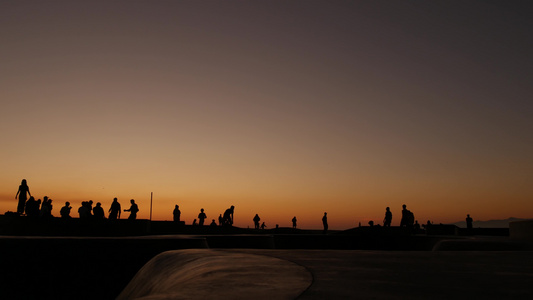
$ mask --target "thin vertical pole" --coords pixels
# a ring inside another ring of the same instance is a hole
[[[152,208],[153,196],[153,192],[151,192],[151,196],[150,207],[150,221],[152,221]]]

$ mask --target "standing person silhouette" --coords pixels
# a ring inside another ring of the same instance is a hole
[[[139,210],[137,204],[136,204],[134,199],[131,199],[130,201],[131,205],[129,209],[125,209],[124,211],[126,212],[130,212],[130,217],[129,215],[128,220],[135,220],[136,218],[137,213]]]
[[[173,218],[174,222],[180,222],[181,211],[179,210],[179,206],[177,205],[175,205],[175,207],[173,211]]]
[[[120,219],[121,211],[121,206],[116,197],[115,197],[108,212],[109,214],[109,219],[111,220],[115,220]]]
[[[324,212],[324,217],[323,215],[322,220],[324,231],[324,233],[327,233],[328,227],[327,216],[327,212]]]
[[[198,216],[199,222],[199,226],[203,226],[204,225],[204,221],[207,217],[205,213],[203,208],[202,207],[201,211]]]
[[[254,225],[255,225],[255,229],[259,229],[260,225],[259,226],[260,218],[258,215],[259,214],[256,214],[253,219]]]
[[[467,229],[471,230],[473,227],[473,220],[468,213],[467,216],[466,221]]]
[[[383,220],[384,227],[390,227],[391,225],[392,218],[392,214],[389,207],[386,207],[386,211],[384,221]]]
[[[66,219],[71,219],[70,212],[72,208],[69,202],[65,202],[65,206],[62,207],[60,211],[61,218]]]
[[[21,183],[19,186],[15,199],[19,198],[18,199],[17,213],[22,214],[24,213],[25,204],[27,199],[28,194],[31,198],[31,194],[28,187],[26,179],[22,179]]]
[[[233,225],[234,217],[234,207],[233,205],[225,211],[223,217],[223,224],[227,226],[231,226]]]
[[[94,219],[105,219],[104,211],[102,207],[100,202],[97,202],[96,205],[93,210],[93,215]]]
[[[296,228],[297,226],[297,220],[295,216],[294,216],[292,220],[293,228]]]

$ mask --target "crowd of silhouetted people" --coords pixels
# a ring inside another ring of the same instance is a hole
[[[31,218],[37,218],[48,219],[53,217],[52,212],[53,207],[52,200],[46,196],[41,199],[36,200],[31,194],[26,180],[23,179],[16,194],[15,198],[18,198],[17,215],[25,215]],[[106,219],[104,208],[100,202],[97,202],[93,208],[94,201],[90,200],[81,202],[78,212],[79,219],[86,220],[101,220]],[[120,219],[122,211],[130,213],[128,219],[135,220],[139,209],[134,199],[130,199],[130,208],[122,210],[117,198],[114,198],[110,206],[107,219],[112,220]],[[404,227],[415,232],[422,228],[415,218],[414,213],[407,209],[407,206],[403,203],[401,212],[400,227]],[[218,226],[222,226],[231,227],[233,224],[235,207],[233,205],[218,216],[218,223],[214,218],[209,225],[213,227]],[[197,219],[193,220],[192,225],[197,226],[205,226],[207,217],[205,210],[201,208]],[[70,202],[66,202],[64,206],[60,208],[60,217],[63,219],[72,219]],[[390,207],[386,207],[383,222],[383,228],[390,228],[393,216]],[[261,223],[261,219],[257,213],[252,220],[256,230],[267,228],[265,221]],[[181,219],[181,212],[177,204],[173,211],[173,221],[182,224],[186,224]],[[324,212],[322,219],[323,228],[323,232],[327,234],[328,228],[328,221],[327,212]],[[467,214],[466,223],[468,229],[472,229],[473,219]],[[292,228],[297,228],[297,220],[295,215],[292,219]],[[370,227],[382,227],[370,220],[368,223]],[[422,226],[426,229],[433,224],[428,219],[427,223]],[[280,227],[276,224],[276,228]]]
[[[18,198],[17,214],[21,215],[25,215],[31,218],[38,218],[47,219],[53,217],[52,212],[53,207],[52,200],[46,196],[44,196],[42,201],[41,199],[36,200],[31,194],[26,180],[23,179],[15,197]],[[106,219],[104,210],[101,203],[99,201],[93,208],[93,200],[83,201],[78,209],[78,214],[80,219],[85,220],[91,219],[98,220]],[[120,219],[121,213],[121,205],[115,197],[108,211],[108,219],[113,220]],[[71,213],[72,208],[68,200],[63,207],[62,206],[59,213],[61,219],[68,219],[72,218]],[[122,211],[131,213],[127,219],[135,220],[139,209],[134,199],[130,200],[131,205],[129,209],[125,209]]]

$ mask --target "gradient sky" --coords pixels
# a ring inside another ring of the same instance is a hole
[[[446,223],[463,220],[468,212],[476,220],[533,217],[533,34],[533,10],[530,2],[496,1],[100,1],[1,1],[0,6],[0,171],[0,213],[16,210],[15,194],[22,178],[26,178],[33,196],[53,198],[55,216],[66,200],[72,202],[74,217],[82,200],[101,202],[107,211],[114,196],[127,208],[131,197],[139,203],[139,218],[149,218],[150,192],[154,193],[153,219],[170,221],[175,203],[180,205],[184,221],[190,224],[203,207],[210,220],[234,204],[236,226],[253,226],[252,218],[257,212],[268,227],[289,226],[296,215],[302,228],[320,228],[322,215],[327,210],[331,229],[346,229],[371,220],[381,223],[386,206],[392,207],[393,225],[399,224],[401,205],[405,203],[420,222]]]

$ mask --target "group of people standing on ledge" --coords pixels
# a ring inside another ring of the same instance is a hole
[[[400,223],[400,227],[414,228],[417,227],[418,222],[415,219],[414,215],[411,211],[407,209],[405,204],[403,204],[402,207],[402,217]],[[386,207],[385,217],[383,221],[383,226],[385,227],[389,227],[391,226],[392,218],[392,212],[390,211],[390,207]],[[371,226],[373,225],[373,221],[369,221],[372,222]],[[419,224],[418,227],[419,229]]]
[[[235,207],[232,205],[231,207],[225,210],[224,214],[220,214],[218,218],[218,225],[215,220],[216,219],[212,219],[210,226],[232,226],[234,221],[234,211]],[[198,216],[198,223],[196,218],[194,219],[192,225],[204,226],[207,215],[205,211],[202,207]],[[173,221],[181,224],[185,224],[181,219],[181,212],[179,208],[179,205],[175,205],[173,212]]]
[[[18,198],[17,214],[21,215],[25,214],[30,217],[52,218],[52,200],[45,196],[41,199],[36,200],[31,194],[26,180],[23,179],[15,197]],[[93,209],[93,200],[83,201],[78,209],[79,218],[84,220],[91,219],[105,219],[105,214],[100,202],[96,203],[96,205]],[[108,218],[112,220],[120,219],[121,213],[121,205],[115,197],[108,212],[109,213]],[[128,219],[135,220],[139,209],[134,199],[130,200],[131,205],[129,209],[124,209],[124,212],[130,212]],[[71,218],[71,209],[70,202],[66,201],[64,206],[60,209],[60,214],[61,218],[67,219]]]
[[[36,200],[31,194],[26,179],[23,179],[14,198],[18,199],[17,213],[21,215],[25,214],[29,217],[51,218],[53,209],[52,200],[46,196],[41,199]],[[79,219],[105,219],[105,213],[99,201],[93,209],[93,200],[83,201],[78,209]],[[403,203],[402,208],[402,215],[400,223],[400,227],[404,227],[414,230],[419,230],[420,226],[413,213]],[[232,226],[234,221],[234,205],[224,211],[218,218],[218,225],[214,218],[209,226]],[[114,198],[108,211],[108,219],[113,220],[120,219],[121,215],[121,206],[117,198]],[[124,209],[123,212],[130,212],[128,220],[136,220],[139,209],[134,199],[130,200],[131,205],[129,209]],[[71,209],[70,202],[66,202],[64,206],[60,210],[60,217],[66,219],[70,218]],[[390,227],[392,222],[392,214],[390,207],[386,207],[385,216],[383,222],[383,227]],[[198,216],[198,224],[195,218],[192,225],[204,226],[207,215],[203,207]],[[266,229],[265,221],[260,225],[261,219],[257,213],[253,219],[255,229]],[[181,212],[176,204],[173,213],[173,218],[174,222],[185,223],[181,221]],[[327,212],[324,212],[322,219],[324,233],[328,231],[328,227]],[[469,214],[466,220],[467,228],[472,229],[472,219]],[[292,220],[292,227],[296,228],[297,220],[295,216]],[[369,226],[374,226],[374,221],[369,221]],[[432,225],[429,220],[426,226]]]

